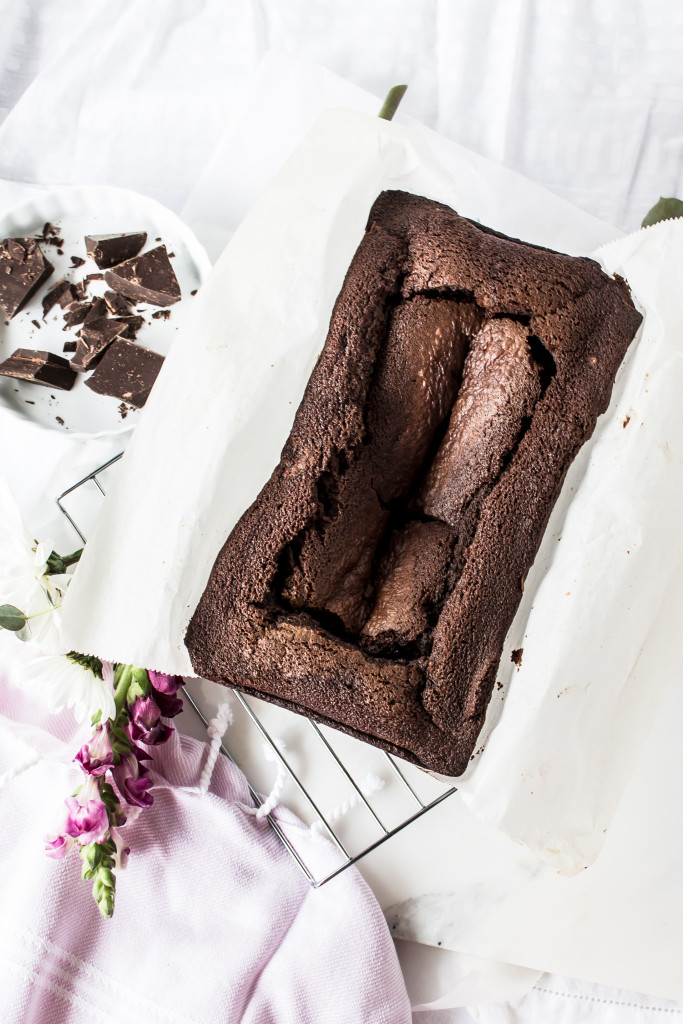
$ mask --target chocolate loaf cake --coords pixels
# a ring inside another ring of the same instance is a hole
[[[436,202],[400,192],[385,192],[378,198],[333,310],[327,340],[310,379],[277,469],[225,542],[187,632],[186,645],[197,674],[261,696],[367,740],[428,769],[458,776],[472,755],[495,681],[504,640],[521,598],[523,585],[569,465],[608,405],[616,371],[640,323],[626,285],[605,275],[595,261],[555,253],[485,229]]]

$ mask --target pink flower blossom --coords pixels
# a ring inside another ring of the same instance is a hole
[[[162,723],[160,710],[153,696],[144,697],[138,697],[129,713],[130,717],[127,731],[133,741],[153,745],[165,742],[174,730]]]
[[[63,834],[59,834],[53,837],[47,837],[45,844],[45,853],[50,857],[54,859],[62,859],[69,853],[73,846],[74,840],[71,836]]]
[[[99,798],[86,800],[88,801],[82,804],[77,797],[69,797],[65,801],[69,813],[67,819],[65,830],[66,834],[78,840],[81,845],[93,843],[100,843],[105,840],[109,824],[106,806]]]
[[[149,791],[153,784],[146,770],[134,754],[130,754],[123,757],[120,763],[112,769],[113,777],[120,794],[127,803],[144,808],[153,805],[153,796]]]
[[[115,866],[121,869],[125,869],[131,849],[126,845],[117,828],[110,828],[110,835],[116,847],[115,862]]]
[[[182,676],[176,675],[169,675],[148,670],[148,676],[154,689],[165,694],[174,695],[184,682]]]
[[[83,745],[77,754],[74,760],[78,762],[85,773],[97,777],[104,775],[114,764],[114,755],[111,745],[109,722],[99,726],[91,740]]]

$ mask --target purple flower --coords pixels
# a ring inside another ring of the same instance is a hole
[[[64,800],[69,813],[65,827],[66,834],[79,841],[82,845],[104,842],[109,825],[106,806],[99,797],[99,793],[96,789],[97,795],[89,798],[92,789],[85,784],[82,788],[77,797],[70,797]],[[94,782],[93,778],[89,777],[88,782]]]
[[[154,692],[154,699],[159,709],[161,716],[165,718],[172,718],[179,714],[183,711],[183,703],[181,699],[172,694],[167,694],[161,691]]]
[[[165,694],[174,695],[183,683],[183,677],[178,675],[169,675],[148,670],[148,676],[153,687],[157,691]]]
[[[134,742],[141,742],[151,745],[163,743],[168,739],[173,730],[162,723],[160,709],[152,696],[146,696],[137,698],[129,713],[128,733]]]
[[[109,726],[108,722],[103,726],[99,726],[91,740],[83,745],[74,759],[86,774],[98,777],[103,775],[114,765],[114,755],[111,745]]]
[[[137,757],[133,753],[122,757],[120,764],[114,767],[112,771],[113,777],[120,794],[129,804],[143,808],[151,806],[153,802],[153,796],[149,791],[152,786],[152,781],[149,777],[147,771],[140,763]]]
[[[45,853],[50,857],[54,859],[62,859],[69,853],[74,843],[74,839],[71,836],[63,834],[59,834],[51,838],[47,836],[45,844]]]

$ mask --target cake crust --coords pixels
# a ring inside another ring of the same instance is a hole
[[[378,197],[335,305],[327,337],[274,474],[226,540],[187,631],[186,643],[196,674],[248,691],[360,737],[431,770],[457,777],[466,768],[484,720],[505,638],[521,598],[523,585],[570,463],[607,407],[616,371],[641,321],[623,281],[610,279],[593,260],[554,253],[480,227],[442,204],[394,190]]]

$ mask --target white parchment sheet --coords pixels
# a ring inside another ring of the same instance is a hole
[[[93,531],[64,606],[64,644],[106,658],[192,675],[182,637],[222,542],[272,473],[325,335],[332,306],[362,233],[370,206],[382,188],[400,188],[437,199],[500,230],[571,252],[591,251],[605,228],[521,178],[453,146],[439,144],[440,161],[421,134],[409,127],[348,111],[329,111],[314,127],[247,215],[202,290],[164,366]],[[661,644],[662,616],[680,616],[683,587],[661,604],[683,561],[679,514],[683,485],[683,364],[680,357],[682,224],[671,222],[615,243],[600,255],[607,269],[625,275],[646,318],[641,336],[619,373],[613,404],[570,473],[531,574],[501,662],[503,689],[492,703],[488,726],[498,722],[461,788],[468,806],[564,872],[572,873],[594,860],[679,654],[673,642]],[[519,673],[508,659],[513,647],[525,648]],[[648,638],[656,624],[660,638],[655,650]]]

